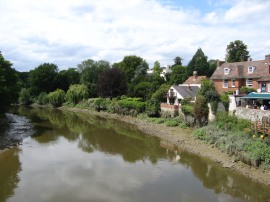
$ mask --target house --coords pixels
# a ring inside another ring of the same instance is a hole
[[[193,74],[193,76],[191,76],[182,84],[187,85],[195,85],[193,86],[198,85],[196,86],[201,87],[202,81],[205,79],[209,79],[208,77],[204,76],[199,76],[197,75],[197,71],[194,71]]]
[[[210,79],[213,81],[218,92],[218,93],[222,94],[224,92],[232,92],[237,95],[238,95],[242,86],[246,86],[258,90],[258,92],[270,92],[270,54],[266,55],[264,60],[238,62],[232,63],[222,62],[218,62],[218,66],[213,74]]]
[[[180,104],[180,101],[185,98],[191,98],[193,102],[194,101],[197,93],[199,91],[200,87],[196,85],[175,85],[171,86],[167,94],[167,104],[176,105]]]

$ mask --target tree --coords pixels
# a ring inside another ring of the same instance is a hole
[[[247,45],[245,45],[241,40],[237,40],[232,42],[231,42],[227,45],[226,52],[226,61],[230,63],[237,62],[247,61],[250,57],[249,55],[249,51],[247,49]]]
[[[117,65],[120,69],[124,71],[126,75],[126,82],[129,83],[137,77],[144,76],[146,76],[147,72],[148,66],[147,62],[140,57],[139,57],[135,55],[131,55],[129,56],[125,56],[123,60],[119,63]]]
[[[204,55],[204,53],[200,47],[196,52],[192,59],[189,63],[187,67],[187,72],[188,76],[192,76],[193,75],[193,71],[197,71],[197,75],[200,76],[211,76],[209,72],[209,65],[207,61],[207,56]]]
[[[74,68],[68,68],[70,69],[60,71],[57,76],[56,87],[61,89],[65,91],[66,92],[69,88],[69,86],[75,84],[79,84],[80,82],[80,75],[78,71]]]
[[[152,94],[151,98],[147,101],[146,110],[146,111],[148,115],[153,117],[155,116],[159,116],[160,108],[160,103],[164,101],[165,103],[166,99],[166,95],[168,91],[169,87],[167,84],[162,84],[157,91]]]
[[[174,61],[174,65],[173,66],[179,65],[182,66],[182,60],[184,60],[180,57],[179,56],[175,57]]]
[[[38,96],[41,92],[45,92],[48,93],[54,91],[56,88],[56,81],[58,73],[58,69],[57,65],[49,63],[45,63],[40,65],[33,70],[30,71],[29,76],[29,81],[30,87],[34,96]]]
[[[48,99],[50,104],[55,107],[59,107],[64,103],[65,99],[65,92],[61,89],[56,89],[56,90],[48,94]]]
[[[18,96],[20,89],[18,81],[19,81],[16,70],[12,68],[12,63],[4,59],[4,58],[0,51],[0,115],[4,113],[9,105],[12,103],[13,103],[17,102]]]
[[[96,61],[89,59],[85,61],[84,61],[80,64],[79,64],[77,68],[81,75],[81,83],[87,86],[87,87],[89,91],[89,97],[96,97],[97,95],[97,84],[99,76],[102,72],[110,68],[110,64],[109,62],[104,60]]]
[[[162,71],[160,64],[160,62],[159,61],[155,61],[154,64],[153,70],[153,74],[158,74],[156,75],[160,76],[160,74]]]
[[[180,65],[176,65],[172,67],[172,71],[169,76],[169,84],[174,85],[182,84],[187,78],[186,67]]]
[[[104,70],[100,75],[97,83],[98,87],[98,96],[111,98],[123,95],[126,93],[127,86],[125,82],[125,76],[124,72],[121,69],[114,67],[113,68]]]
[[[66,94],[66,100],[69,102],[73,104],[77,104],[78,103],[82,100],[88,98],[88,90],[86,85],[80,84],[73,84],[75,85],[71,85],[68,90]]]
[[[219,101],[219,97],[220,97],[217,91],[216,90],[214,83],[210,80],[206,79],[205,78],[202,82],[201,88],[200,89],[197,94],[197,95],[201,95],[201,96],[205,97],[207,102],[218,101]]]
[[[207,122],[208,119],[209,109],[208,107],[206,98],[200,95],[199,94],[196,98],[196,99],[193,109],[193,114],[196,119],[198,122],[199,126],[201,126],[206,122]]]

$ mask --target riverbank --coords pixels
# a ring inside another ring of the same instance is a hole
[[[246,176],[255,181],[266,185],[270,185],[270,172],[262,169],[249,166],[222,152],[213,146],[206,144],[202,141],[197,139],[192,136],[192,129],[183,129],[179,127],[168,127],[164,124],[160,124],[150,123],[145,120],[141,120],[130,116],[124,116],[115,114],[111,114],[103,111],[99,112],[85,109],[73,108],[61,107],[60,110],[66,110],[80,113],[96,115],[105,118],[112,119],[116,119],[128,123],[136,125],[140,130],[147,134],[158,137],[180,148],[203,157],[206,157],[218,163],[222,166],[229,169],[233,170]]]

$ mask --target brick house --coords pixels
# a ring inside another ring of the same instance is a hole
[[[217,67],[210,79],[213,81],[217,90],[219,94],[230,91],[238,95],[242,86],[246,86],[258,90],[262,92],[270,92],[270,55],[266,55],[264,60],[250,61],[239,62],[231,63],[223,62],[219,62]]]

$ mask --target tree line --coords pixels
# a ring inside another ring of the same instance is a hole
[[[49,103],[55,106],[60,106],[65,102],[76,104],[84,99],[101,97],[111,99],[123,96],[135,98],[140,98],[146,105],[153,115],[157,114],[160,102],[165,100],[165,95],[170,85],[175,85],[183,83],[195,70],[199,76],[206,76],[210,77],[215,70],[217,65],[216,60],[208,60],[208,58],[204,53],[200,47],[196,52],[186,67],[182,63],[182,58],[178,56],[173,59],[173,64],[170,64],[171,72],[166,74],[165,79],[159,76],[162,70],[158,60],[154,64],[152,74],[146,74],[149,67],[148,63],[141,57],[134,55],[125,56],[122,61],[112,64],[105,60],[101,60],[97,61],[90,59],[83,61],[74,68],[59,71],[57,64],[45,63],[28,72],[19,72],[12,68],[11,62],[7,61],[0,52],[0,113],[3,114],[11,103],[30,104],[34,103],[45,104]],[[249,57],[246,44],[238,40],[230,43],[227,47],[226,59],[231,62],[235,60],[247,60]]]

